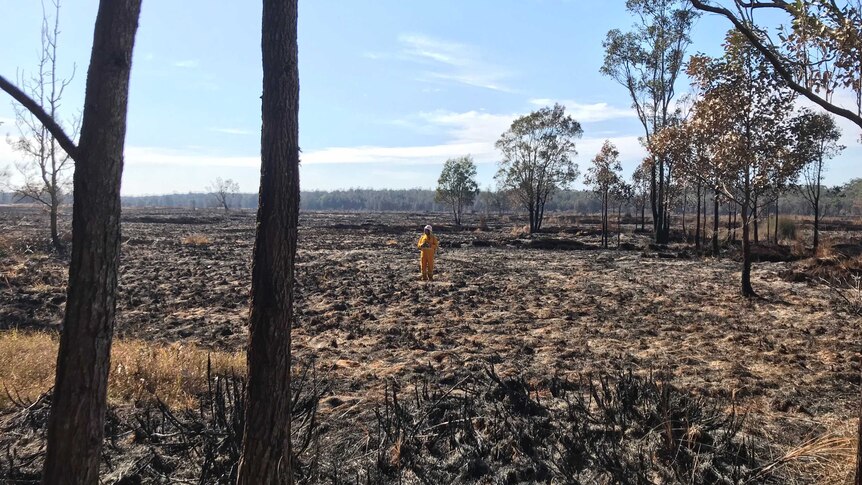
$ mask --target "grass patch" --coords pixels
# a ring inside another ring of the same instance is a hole
[[[116,340],[112,346],[111,371],[109,378],[108,399],[113,404],[148,401],[154,401],[156,396],[174,409],[188,409],[197,405],[199,395],[207,389],[207,358],[211,358],[212,372],[216,374],[224,373],[245,374],[245,353],[214,352],[192,345],[171,344],[167,345],[155,345],[137,340]],[[57,337],[51,334],[11,331],[0,334],[0,410],[9,408],[16,400],[26,402],[34,400],[53,386],[58,346]]]
[[[198,233],[194,233],[188,235],[181,238],[181,243],[186,246],[205,246],[210,245],[211,241],[207,235]]]

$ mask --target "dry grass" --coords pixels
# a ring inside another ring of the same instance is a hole
[[[530,234],[529,225],[523,226],[516,226],[511,229],[510,235],[514,237],[522,237],[526,236]]]
[[[187,408],[195,405],[197,396],[207,388],[207,358],[210,357],[213,373],[245,373],[245,359],[242,353],[211,352],[195,346],[175,344],[159,346],[135,340],[125,341],[115,341],[112,350],[112,366],[109,382],[109,400],[113,403],[123,403],[152,400],[157,397],[174,408]],[[16,400],[25,402],[34,400],[53,385],[56,358],[58,343],[56,337],[45,333],[30,333],[11,331],[0,334],[0,409],[8,408]]]
[[[828,433],[810,440],[793,449],[764,469],[762,475],[768,474],[777,468],[786,467],[792,476],[804,476],[814,480],[814,483],[825,485],[841,485],[852,482],[855,465],[857,443],[855,422],[847,422],[841,426],[837,432]]]
[[[211,242],[210,238],[207,235],[198,233],[195,233],[184,236],[181,240],[181,243],[186,246],[208,246]]]
[[[815,256],[819,259],[831,259],[837,257],[833,247],[834,241],[827,239],[822,239],[818,245],[817,251]]]

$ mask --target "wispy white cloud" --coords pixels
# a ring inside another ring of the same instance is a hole
[[[582,103],[572,100],[558,100],[547,98],[535,98],[530,100],[530,103],[535,106],[548,106],[557,103],[564,105],[568,114],[581,123],[591,123],[626,118],[636,118],[637,114],[632,108],[623,108],[612,106],[605,102],[589,103]]]
[[[180,60],[172,62],[172,66],[179,68],[184,68],[191,69],[200,67],[200,62],[196,59],[190,59],[186,60]]]
[[[362,53],[364,57],[374,60],[393,60],[418,64],[426,67],[417,74],[420,81],[435,83],[452,83],[505,92],[515,92],[505,81],[512,76],[511,72],[486,60],[480,50],[469,44],[449,41],[419,34],[403,34],[398,37],[398,49],[395,53],[373,52]]]
[[[478,164],[494,163],[500,158],[494,143],[521,113],[492,113],[474,110],[461,112],[439,110],[417,114],[407,120],[398,120],[394,123],[422,130],[444,140],[440,143],[409,146],[334,146],[303,151],[302,165],[369,164],[384,171],[386,166],[441,165],[446,159],[470,154]],[[203,147],[169,150],[147,147],[129,147],[126,152],[127,163],[173,164],[206,167],[218,166],[229,167],[259,167],[259,156],[230,156],[212,152]],[[607,137],[587,137],[577,142],[580,163],[585,164],[596,154],[606,138],[614,141],[626,162],[638,161],[646,154],[635,135],[616,134],[608,133]]]

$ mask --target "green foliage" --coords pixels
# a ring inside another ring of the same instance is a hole
[[[592,166],[588,168],[584,181],[586,185],[591,186],[596,193],[604,197],[615,188],[624,183],[621,175],[622,169],[619,157],[619,152],[610,140],[606,140],[599,152],[592,160]]]
[[[447,204],[451,207],[455,220],[456,225],[460,225],[462,215],[464,207],[472,205],[479,192],[479,188],[476,179],[477,171],[476,166],[471,157],[468,155],[461,157],[447,160],[439,177],[436,192],[436,200]]]
[[[553,192],[565,188],[575,180],[579,174],[577,165],[572,158],[577,154],[575,140],[581,137],[583,131],[580,124],[565,112],[565,106],[556,104],[552,107],[546,107],[516,119],[495,145],[502,154],[496,178],[501,188],[509,189],[529,214],[531,233],[540,229],[547,200]]]

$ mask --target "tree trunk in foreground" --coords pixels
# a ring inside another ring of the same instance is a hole
[[[72,254],[70,263],[65,314],[59,347],[56,377],[47,434],[47,447],[43,477],[43,484],[98,484],[100,453],[102,444],[110,354],[115,316],[120,243],[120,191],[132,53],[142,0],[114,0],[100,2],[88,74],[80,141],[75,157]]]
[[[299,207],[299,148],[298,125],[299,91],[297,29],[297,0],[263,0],[262,42],[263,66],[261,181],[252,274],[248,368],[249,379],[242,455],[239,464],[237,484],[260,485],[292,483],[290,433],[290,402],[291,324],[293,320],[294,267],[296,250]]]

